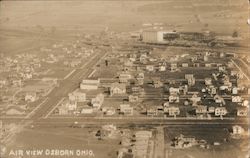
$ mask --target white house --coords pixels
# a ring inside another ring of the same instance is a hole
[[[177,95],[170,95],[169,98],[169,103],[179,103],[179,96]]]
[[[170,107],[166,107],[164,108],[164,112],[168,113],[170,117],[171,116],[176,116],[180,114],[180,110],[179,107],[175,107],[174,106]]]
[[[232,128],[232,134],[235,135],[240,135],[244,133],[245,132],[243,128],[242,127],[238,125],[234,125]]]
[[[132,107],[128,104],[121,104],[120,107],[120,113],[126,115],[133,115],[133,107]]]
[[[198,114],[205,114],[209,111],[207,111],[207,106],[200,105],[195,108],[195,113]]]
[[[75,92],[69,93],[68,96],[70,101],[82,102],[86,101],[86,94],[82,92],[77,91],[79,92],[77,92],[76,90]]]
[[[132,77],[130,74],[126,73],[121,73],[119,76],[119,82],[122,83],[127,83]]]
[[[97,109],[101,109],[100,108],[102,105],[104,101],[104,95],[102,94],[98,94],[96,97],[91,99],[91,106],[92,104],[93,108]]]
[[[67,111],[72,111],[77,109],[77,102],[73,101],[72,101],[67,100],[63,102],[61,106],[63,106],[67,108],[69,110]]]
[[[227,109],[224,107],[216,107],[215,110],[215,116],[223,116],[227,114]]]
[[[146,70],[152,72],[150,71],[154,71],[154,65],[146,65]]]
[[[110,92],[111,97],[112,95],[116,95],[117,93],[117,95],[126,94],[126,85],[121,83],[122,84],[118,83],[115,83],[111,84],[111,86],[109,90]]]
[[[80,89],[91,90],[93,90],[98,89],[100,82],[100,80],[98,79],[96,80],[82,80],[81,84],[80,85]]]

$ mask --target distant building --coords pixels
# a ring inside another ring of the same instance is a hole
[[[76,91],[75,92],[69,93],[68,97],[69,95],[69,100],[71,101],[82,102],[86,101],[86,94],[82,92]]]
[[[215,116],[223,116],[227,114],[227,109],[224,107],[216,107],[215,110]]]
[[[235,135],[240,135],[244,133],[245,131],[242,127],[238,125],[234,125],[232,128],[232,134]]]
[[[195,85],[195,79],[193,74],[185,74],[185,78],[188,82],[188,85],[191,86]]]
[[[173,141],[173,145],[175,148],[179,148],[179,149],[192,147],[192,146],[197,144],[197,142],[195,138],[196,137],[187,137],[181,134],[179,137],[175,137],[175,139]]]
[[[111,96],[115,95],[119,95],[126,94],[126,85],[121,83],[112,83],[110,89],[109,88],[110,94]]]
[[[158,115],[158,111],[157,107],[151,107],[149,108],[148,108],[146,112],[147,114],[147,116],[157,116]]]
[[[146,43],[157,43],[161,44],[161,43],[163,44],[168,42],[169,41],[179,38],[179,34],[177,32],[169,31],[161,31],[151,30],[147,30],[142,33],[142,41]]]
[[[122,83],[127,83],[132,77],[130,74],[126,73],[121,73],[119,76],[119,82]]]
[[[178,95],[180,93],[180,89],[178,88],[170,87],[169,90],[169,94],[172,95]]]
[[[208,113],[215,113],[215,107],[211,106],[212,107],[208,107]]]
[[[159,67],[159,71],[162,71],[160,72],[165,71],[166,71],[166,66],[162,65],[160,66]]]
[[[178,66],[177,63],[171,63],[170,66],[170,71],[172,72],[176,72],[178,70]]]
[[[154,65],[146,65],[146,70],[151,72],[154,71]]]
[[[155,88],[159,88],[163,86],[163,84],[160,79],[160,77],[155,77],[151,80],[153,80],[153,84]]]
[[[91,114],[95,111],[94,110],[92,107],[86,106],[82,108],[81,113],[82,114]]]
[[[120,107],[120,113],[126,115],[133,115],[133,107],[132,107],[128,104],[121,104]]]
[[[91,90],[93,90],[98,89],[100,82],[100,80],[98,79],[96,80],[82,80],[81,84],[80,85],[80,89]]]
[[[187,64],[189,63],[182,63],[182,67],[186,67],[185,68],[190,66]]]
[[[198,114],[206,114],[207,112],[207,106],[200,105],[195,108],[195,113]]]
[[[97,109],[101,109],[100,108],[102,105],[104,101],[104,95],[102,94],[98,94],[96,97],[91,99],[91,106],[92,104],[93,108]]]
[[[144,73],[140,73],[136,76],[136,80],[137,80],[139,85],[143,85],[144,83]]]
[[[169,98],[169,103],[179,103],[179,96],[177,95],[170,95]]]
[[[132,93],[135,95],[139,95],[144,94],[144,88],[139,86],[133,86],[131,89]]]
[[[139,101],[139,97],[135,95],[129,95],[128,99],[130,103],[131,102],[138,102]]]
[[[242,102],[242,97],[240,96],[232,96],[232,102],[238,103]]]
[[[168,113],[170,117],[171,116],[175,116],[180,115],[180,111],[179,107],[177,107],[171,106],[173,107],[168,107],[164,108],[164,112]]]
[[[245,107],[241,107],[237,108],[237,116],[248,116],[248,109]]]
[[[73,111],[77,109],[77,102],[73,101],[65,100],[62,104],[61,106],[66,108],[64,109],[67,109],[69,111]]]

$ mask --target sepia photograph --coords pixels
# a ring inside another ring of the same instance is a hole
[[[0,158],[250,158],[250,127],[249,123],[250,87],[250,0],[0,0]]]

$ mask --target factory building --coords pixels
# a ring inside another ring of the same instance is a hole
[[[154,43],[163,44],[168,42],[169,41],[179,38],[179,34],[177,32],[169,31],[162,31],[150,30],[146,30],[148,31],[143,31],[142,33],[142,37],[141,37],[143,42],[148,43]]]

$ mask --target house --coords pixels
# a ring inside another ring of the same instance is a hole
[[[232,96],[232,102],[238,103],[242,102],[242,97],[240,96]]]
[[[245,107],[241,107],[237,108],[237,116],[248,116],[248,109]]]
[[[143,138],[141,137],[146,138],[151,138],[152,136],[152,131],[137,131],[135,135],[136,138]]]
[[[140,73],[136,76],[136,80],[137,80],[139,85],[143,85],[144,83],[144,73]]]
[[[128,98],[129,102],[138,102],[139,101],[139,97],[135,95],[129,95]]]
[[[163,86],[163,84],[160,79],[161,78],[156,77],[154,78],[153,79],[153,84],[155,88],[159,88]]]
[[[177,63],[171,63],[170,66],[170,71],[172,72],[176,72],[178,70],[177,65]]]
[[[59,115],[65,115],[69,114],[69,112],[68,107],[64,106],[60,106],[59,105],[58,110]]]
[[[74,91],[74,92],[68,94],[69,99],[70,101],[81,102],[85,102],[86,100],[86,94],[82,92],[78,91]]]
[[[138,73],[136,77],[136,79],[140,79],[144,80],[144,76],[145,77],[143,72],[139,73]]]
[[[195,108],[195,113],[198,114],[205,114],[209,111],[207,111],[207,106],[199,105]]]
[[[146,70],[151,72],[154,71],[154,65],[146,65]]]
[[[80,84],[80,89],[89,90],[94,90],[98,89],[100,82],[100,80],[98,79],[96,80],[82,80],[82,82]]]
[[[115,114],[116,112],[116,110],[112,107],[103,107],[102,110],[103,113],[104,111],[104,114],[110,116]]]
[[[146,109],[148,110],[146,112],[148,117],[149,116],[157,116],[158,115],[158,111],[157,107],[151,107]]]
[[[249,100],[243,100],[242,105],[244,107],[245,107],[249,108],[250,102],[249,104]]]
[[[93,108],[88,106],[84,106],[81,110],[81,114],[91,114],[95,111],[94,110]]]
[[[232,134],[235,135],[240,135],[244,133],[245,131],[242,127],[238,125],[234,125],[232,128]]]
[[[180,111],[179,107],[176,107],[172,106],[170,107],[166,107],[164,108],[164,112],[168,113],[170,117],[171,116],[175,116],[180,115]]]
[[[185,67],[189,67],[188,63],[182,63],[182,67],[187,68]]]
[[[195,85],[195,79],[193,74],[185,74],[185,78],[188,82],[188,85],[191,86]]]
[[[215,113],[215,107],[211,106],[212,107],[208,107],[208,113]]]
[[[5,114],[8,115],[24,115],[25,113],[25,109],[22,108],[18,106],[9,106],[6,110]]]
[[[135,86],[131,88],[132,93],[136,95],[144,94],[144,88],[143,88],[139,86]]]
[[[237,95],[238,93],[238,87],[234,87],[233,89],[232,87],[232,94]]]
[[[121,95],[126,94],[126,85],[122,83],[112,83],[110,89],[109,88],[110,94],[111,96],[116,95]]]
[[[126,115],[133,115],[133,107],[132,107],[128,104],[121,104],[120,107],[120,113]]]
[[[119,82],[122,83],[126,83],[132,78],[130,74],[126,73],[121,73],[119,76]]]
[[[216,107],[215,110],[215,116],[223,116],[227,114],[227,109],[224,107]]]
[[[147,61],[147,54],[141,54],[139,58],[139,61],[142,63],[146,63]]]
[[[162,65],[159,66],[159,71],[162,72],[162,71],[166,71],[166,66]]]
[[[178,88],[170,87],[169,90],[170,95],[176,95],[180,93],[180,89]]]
[[[31,93],[27,93],[25,96],[25,101],[30,102],[34,102],[36,99],[36,92],[29,92]]]
[[[73,101],[65,100],[62,104],[61,106],[63,106],[67,109],[69,110],[67,111],[73,111],[77,109],[77,102]]]
[[[93,108],[97,109],[101,109],[100,108],[102,105],[104,101],[104,95],[102,94],[98,94],[96,97],[91,99],[91,106],[92,104]]]
[[[212,86],[209,87],[210,89],[209,93],[212,95],[216,95],[217,94],[217,90],[216,87]]]
[[[205,63],[205,67],[209,67],[208,68],[212,67],[211,63]]]
[[[187,137],[181,134],[180,136],[174,138],[176,139],[173,140],[173,144],[174,148],[181,149],[185,148],[189,148],[192,147],[192,146],[197,144],[197,142],[195,138],[196,137]]]
[[[179,96],[177,95],[170,95],[169,98],[169,103],[179,103]]]

